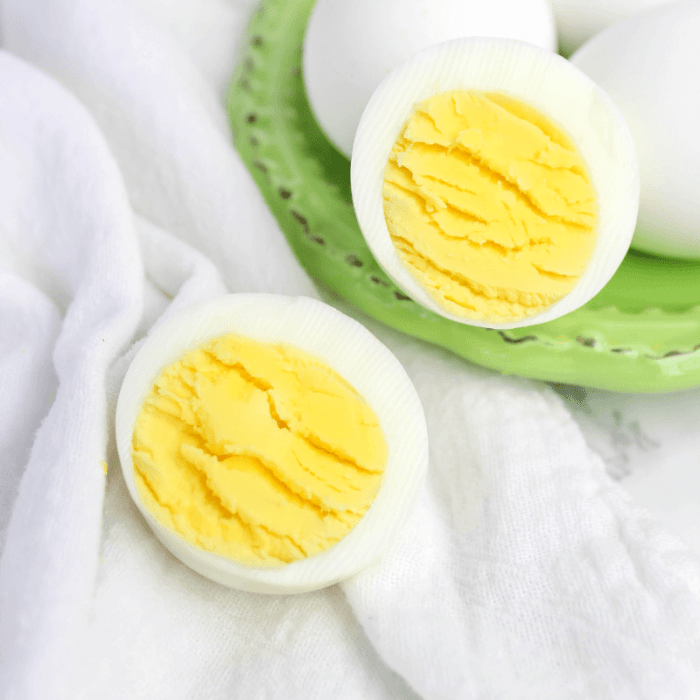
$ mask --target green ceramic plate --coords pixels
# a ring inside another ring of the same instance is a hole
[[[645,392],[675,390],[700,385],[700,263],[667,260],[630,252],[614,277],[596,297],[579,310],[546,324],[505,331],[476,328],[452,322],[422,308],[402,294],[380,269],[362,238],[351,203],[349,161],[332,147],[314,121],[304,91],[301,70],[302,40],[314,0],[265,0],[251,21],[246,50],[231,87],[229,110],[236,146],[304,268],[316,279],[370,315],[395,328],[444,347],[473,362],[509,374],[613,390]]]

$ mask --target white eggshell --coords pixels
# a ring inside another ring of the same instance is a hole
[[[681,258],[700,258],[700,140],[698,133],[700,116],[700,1],[677,2],[637,15],[610,27],[592,39],[571,58],[572,62],[608,92],[624,116],[635,141],[639,161],[641,189],[638,223],[632,245],[645,252]]]
[[[204,576],[231,587],[262,593],[296,593],[325,587],[355,574],[379,557],[399,534],[408,519],[425,478],[428,461],[427,429],[421,403],[411,382],[398,359],[363,326],[330,306],[308,298],[294,298],[263,294],[241,294],[226,296],[193,306],[166,321],[152,332],[132,362],[121,387],[116,414],[116,439],[122,470],[131,496],[157,537],[181,561]],[[206,340],[232,332],[266,343],[282,343],[295,346],[321,359],[348,381],[366,400],[378,417],[388,445],[388,459],[378,494],[370,508],[358,523],[341,541],[322,553],[279,567],[248,566],[197,547],[161,524],[141,501],[135,484],[131,451],[133,430],[140,406],[163,368]]]
[[[326,134],[339,150],[349,157],[357,125],[365,107],[374,90],[390,71],[418,51],[447,40],[467,36],[493,36],[517,39],[554,51],[557,45],[553,14],[548,0],[411,0],[317,0],[308,24],[303,48],[303,71],[306,90],[315,117]]]
[[[515,328],[552,320],[581,306],[597,294],[612,276],[627,252],[633,233],[638,205],[639,183],[634,144],[622,117],[610,98],[583,73],[562,57],[529,44],[504,39],[470,38],[446,42],[423,51],[395,70],[377,89],[366,108],[357,131],[351,162],[351,178],[353,202],[361,230],[376,259],[385,271],[410,297],[432,311],[459,322],[482,327]],[[481,322],[453,315],[436,303],[410,273],[399,256],[389,234],[383,211],[383,173],[397,135],[416,105],[434,94],[449,90],[472,90],[503,93],[523,101],[547,116],[571,138],[588,165],[592,182],[598,197],[598,216],[597,241],[589,265],[571,292],[539,314],[508,323]]]
[[[555,16],[560,49],[565,55],[569,55],[587,40],[608,26],[639,12],[671,2],[673,0],[551,0]]]

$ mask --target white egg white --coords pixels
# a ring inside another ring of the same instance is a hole
[[[610,27],[593,38],[571,57],[571,61],[607,91],[625,117],[635,142],[639,161],[641,188],[638,223],[632,246],[646,252],[673,257],[700,259],[700,216],[698,209],[700,186],[700,47],[700,1],[686,0],[643,12]]]
[[[303,71],[306,90],[314,115],[327,136],[341,152],[350,157],[355,132],[363,110],[374,90],[390,71],[418,51],[440,42],[466,36],[494,36],[522,40],[552,51],[556,50],[557,42],[553,15],[549,0],[439,0],[317,0],[308,24],[303,47]]]
[[[515,328],[549,321],[572,311],[590,300],[610,279],[626,254],[633,234],[639,199],[639,180],[634,144],[623,118],[608,95],[583,73],[562,57],[526,43],[495,38],[469,38],[445,42],[418,53],[388,76],[374,93],[363,114],[353,146],[351,174],[353,203],[362,233],[380,266],[410,297],[432,311],[459,322],[482,327]],[[596,245],[588,266],[571,292],[539,314],[507,323],[481,322],[453,315],[434,301],[402,262],[391,240],[383,212],[383,173],[396,138],[415,106],[435,94],[450,90],[471,90],[502,93],[525,102],[546,116],[570,137],[587,163],[598,200],[598,221]]]
[[[422,407],[412,383],[394,355],[362,325],[326,304],[304,297],[293,298],[266,294],[241,294],[226,296],[190,307],[153,330],[134,359],[123,382],[117,405],[116,430],[118,453],[129,492],[153,531],[166,547],[185,564],[208,578],[234,588],[263,593],[297,593],[325,587],[353,575],[377,559],[400,533],[409,516],[424,481],[428,462],[427,431]],[[283,343],[297,347],[321,359],[348,381],[366,400],[378,417],[388,445],[388,458],[380,489],[371,507],[355,527],[341,541],[322,553],[279,567],[257,567],[245,565],[195,546],[161,524],[141,501],[135,484],[131,451],[134,426],[141,405],[161,370],[187,352],[208,340],[232,332],[266,343]]]

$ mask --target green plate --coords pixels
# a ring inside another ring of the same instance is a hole
[[[595,298],[576,311],[549,323],[506,331],[477,328],[455,323],[422,308],[397,289],[374,260],[359,230],[351,202],[349,161],[332,147],[313,119],[305,94],[301,72],[302,43],[305,27],[315,0],[266,0],[251,19],[247,45],[230,92],[229,111],[236,146],[301,263],[313,277],[370,315],[399,330],[449,349],[470,361],[509,374],[558,382],[630,392],[671,391],[700,385],[700,263],[662,259],[630,251],[615,276]]]

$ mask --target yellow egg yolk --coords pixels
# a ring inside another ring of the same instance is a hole
[[[135,480],[140,497],[159,522],[199,547],[251,565],[274,565],[291,562],[322,552],[344,537],[368,510],[379,488],[388,450],[377,416],[355,389],[319,359],[288,345],[269,345],[231,334],[214,339],[164,368],[140,408],[131,444]]]
[[[589,263],[596,240],[597,202],[586,163],[568,137],[540,112],[520,101],[501,94],[466,91],[452,91],[432,96],[417,107],[402,129],[394,145],[384,175],[383,199],[386,223],[394,245],[411,274],[441,307],[456,316],[486,322],[503,323],[538,314],[571,291]]]

